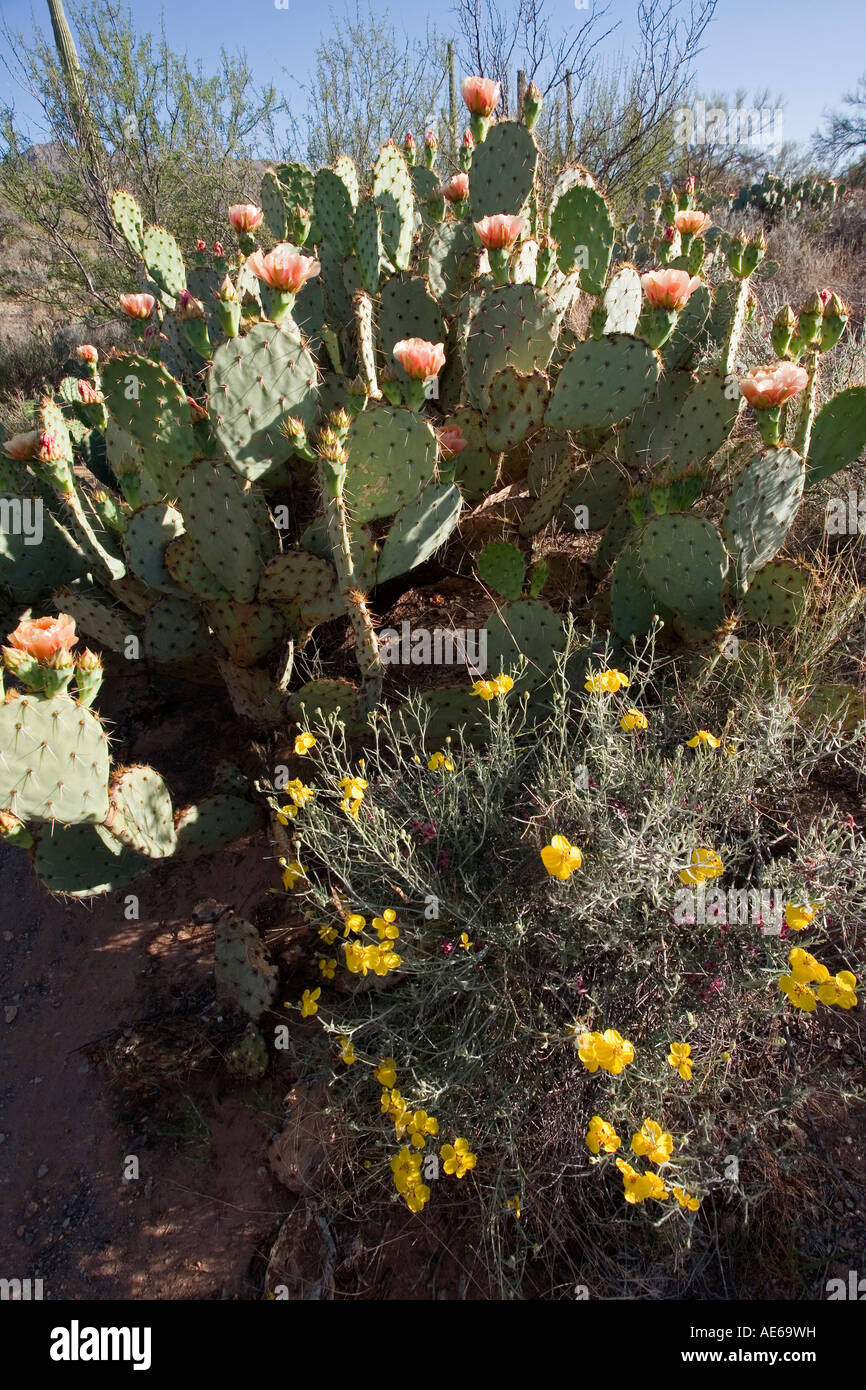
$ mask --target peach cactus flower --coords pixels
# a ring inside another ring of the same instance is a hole
[[[770,366],[755,368],[739,381],[740,391],[750,405],[757,410],[778,407],[790,400],[806,387],[809,379],[807,371],[791,362],[778,362]]]
[[[95,346],[88,344],[81,344],[75,348],[75,354],[80,362],[94,364],[98,362],[98,350]]]
[[[156,302],[154,296],[142,292],[137,293],[127,293],[119,295],[120,306],[129,317],[135,319],[147,319],[152,315]]]
[[[679,311],[685,306],[691,295],[702,283],[699,277],[690,277],[687,271],[672,269],[664,269],[649,272],[641,277],[641,282],[648,301],[652,308]]]
[[[251,233],[257,229],[263,219],[263,211],[254,204],[235,204],[228,207],[229,222],[238,233]]]
[[[3,451],[7,457],[19,462],[26,462],[33,459],[39,447],[40,431],[30,431],[25,433],[20,433],[12,436],[3,443]]]
[[[446,200],[452,203],[460,202],[466,199],[469,193],[469,178],[467,173],[463,172],[454,175],[442,187],[441,191]]]
[[[500,84],[491,79],[487,79],[477,76],[469,76],[463,80],[461,87],[463,99],[470,113],[477,116],[488,117],[493,113],[500,99]]]
[[[57,651],[69,651],[78,641],[73,617],[61,613],[56,618],[48,617],[37,619],[22,620],[13,632],[8,635],[7,641],[12,648],[27,654],[39,662],[47,662]]]
[[[513,246],[519,237],[524,227],[523,217],[504,214],[495,214],[484,218],[473,224],[483,245],[488,250],[505,250]]]
[[[305,256],[286,243],[281,243],[266,255],[257,250],[247,259],[247,264],[257,276],[272,288],[283,293],[297,294],[306,282],[320,273],[320,262],[312,257]]]
[[[681,235],[703,235],[711,223],[711,218],[707,213],[696,210],[681,210],[676,212],[674,220],[677,229]]]
[[[410,338],[399,342],[394,346],[393,355],[410,378],[414,380],[424,381],[437,375],[445,363],[444,343],[435,344],[419,338]]]
[[[440,449],[445,457],[450,459],[467,447],[469,442],[463,435],[461,428],[455,425],[448,425],[440,428],[437,432],[437,436]]]
[[[49,430],[44,430],[39,433],[37,451],[39,460],[45,463],[54,463],[63,459],[65,451],[60,437],[55,433]]]

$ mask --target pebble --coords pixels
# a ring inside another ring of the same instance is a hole
[[[37,1171],[37,1176],[40,1178],[46,1176],[49,1170],[47,1163],[42,1163]]]
[[[18,1013],[18,1007],[14,1005],[9,1005],[4,1007],[4,1016],[6,1024],[11,1024],[14,1020]]]

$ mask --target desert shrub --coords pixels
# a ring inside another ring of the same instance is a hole
[[[299,1072],[333,1076],[332,1101],[352,1139],[342,1172],[332,1170],[320,1198],[343,1211],[368,1211],[391,1190],[414,1211],[450,1202],[462,1219],[480,1221],[486,1258],[500,1294],[590,1284],[593,1298],[629,1287],[628,1245],[649,1240],[657,1254],[710,1245],[717,1212],[765,1190],[753,1161],[771,1133],[781,1175],[795,1161],[776,1131],[821,1084],[848,1098],[858,1090],[849,1055],[851,1014],[808,997],[819,985],[785,985],[810,1011],[791,1005],[779,981],[791,979],[791,949],[806,948],[830,974],[859,969],[855,933],[866,902],[862,835],[834,810],[791,816],[817,764],[861,770],[864,726],[844,735],[819,719],[797,719],[783,685],[751,683],[733,703],[730,682],[697,688],[678,682],[650,645],[630,664],[622,690],[572,688],[561,665],[542,724],[529,722],[526,703],[507,691],[482,704],[487,740],[473,745],[458,730],[441,742],[415,725],[416,706],[381,715],[360,759],[339,724],[315,726],[282,818],[296,839],[283,881],[309,917],[309,971],[299,1008],[308,1020],[291,1029]],[[558,835],[582,851],[564,882],[544,867]],[[599,1069],[586,1036],[616,1030],[630,1059],[618,1072],[603,1041]],[[629,1147],[648,1119],[669,1136],[653,1163]],[[614,1152],[591,1155],[587,1142],[598,1115],[620,1140]],[[641,1200],[647,1185],[616,1170],[619,1159],[661,1176],[660,1197]],[[697,851],[718,856],[718,875],[701,890],[689,869]],[[461,1178],[451,1172],[458,1137],[476,1160]],[[790,904],[821,904],[805,931]],[[690,1047],[688,1062],[674,1067],[673,1043]],[[794,975],[825,973],[794,956]],[[622,727],[636,708],[649,727]],[[836,1054],[825,1046],[830,1031],[842,1038]],[[690,747],[700,726],[714,735]]]

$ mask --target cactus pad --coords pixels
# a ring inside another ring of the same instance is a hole
[[[866,386],[855,386],[841,392],[825,404],[816,419],[812,431],[808,457],[807,485],[811,487],[814,483],[830,477],[838,471],[849,466],[858,459],[866,448]]]
[[[289,614],[296,623],[304,627],[313,627],[339,616],[344,610],[334,566],[326,560],[302,550],[285,552],[271,559],[263,571],[258,591],[259,602],[276,607]]]
[[[113,420],[130,434],[143,448],[145,466],[164,493],[171,494],[178,470],[195,458],[196,446],[189,405],[182,387],[160,363],[136,354],[109,359],[103,371],[102,384],[106,405]]]
[[[186,274],[183,256],[176,240],[165,228],[157,226],[148,226],[144,233],[142,244],[142,255],[149,274],[164,295],[175,301],[186,287]]]
[[[405,270],[409,268],[414,231],[414,192],[408,165],[402,152],[394,144],[382,146],[373,168],[373,197],[381,212],[382,234],[385,252],[396,269]]]
[[[350,513],[356,521],[364,522],[393,514],[416,495],[433,478],[437,447],[435,434],[429,425],[415,412],[384,405],[376,408],[368,408],[353,420],[347,436],[348,465],[345,489],[346,499]]]
[[[255,597],[262,560],[262,546],[256,506],[243,491],[237,476],[229,466],[220,462],[203,460],[184,470],[177,483],[177,497],[187,530],[201,557],[212,572],[218,572],[225,590],[240,603],[249,602]]]
[[[380,554],[376,581],[381,584],[398,575],[406,573],[431,557],[445,542],[457,524],[462,504],[462,496],[457,485],[431,481],[421,492],[418,497],[405,504],[395,516]]]
[[[558,314],[548,294],[532,286],[524,284],[492,288],[482,296],[479,306],[470,319],[464,349],[466,383],[470,402],[479,409],[487,410],[489,386],[496,374],[509,365],[526,374],[547,367],[556,344],[558,328]]]
[[[0,707],[0,809],[9,810],[21,820],[57,821],[64,825],[102,821],[108,809],[109,748],[107,738],[96,715],[64,694],[45,699],[27,694]]]
[[[289,327],[264,323],[256,325],[246,335],[228,340],[215,352],[209,376],[209,404],[215,436],[235,469],[244,477],[255,480],[291,455],[291,445],[278,427],[287,416],[295,416],[310,430],[317,415],[317,370],[297,331]]]
[[[284,618],[273,608],[264,604],[239,604],[224,595],[205,604],[204,617],[217,639],[233,661],[242,666],[253,666],[270,654],[281,638],[284,630]]]
[[[534,184],[538,160],[538,149],[531,133],[523,123],[504,119],[492,126],[483,142],[477,144],[473,152],[469,173],[470,200],[472,221],[477,221],[487,216],[502,213],[515,215],[521,212]]]
[[[780,559],[774,559],[753,574],[744,601],[744,610],[749,618],[766,626],[790,631],[796,626],[805,608],[812,583],[812,575],[808,569]]]
[[[177,509],[165,503],[153,503],[141,508],[132,515],[123,540],[129,566],[133,573],[148,586],[169,594],[178,595],[184,592],[166,568],[164,552],[167,546],[184,532],[183,518]]]
[[[805,466],[801,456],[791,449],[772,449],[754,458],[734,479],[724,518],[723,533],[727,546],[735,561],[739,585],[745,589],[753,572],[763,566],[779,552],[799,507],[804,487]]]
[[[504,605],[498,613],[491,616],[486,625],[488,671],[491,675],[508,674],[514,678],[514,690],[517,694],[533,689],[548,678],[555,669],[558,654],[564,650],[565,638],[560,617],[543,600],[526,598]],[[518,678],[517,669],[521,657],[526,657],[528,664],[524,674]]]
[[[267,951],[256,928],[250,923],[229,910],[219,916],[215,924],[215,957],[214,974],[219,997],[245,1013],[254,1021],[273,1003],[277,986],[277,968],[270,962]]]
[[[155,603],[148,609],[144,622],[143,642],[145,657],[159,664],[174,665],[197,660],[213,648],[213,640],[194,603],[186,600],[166,596]]]
[[[40,835],[33,853],[33,863],[35,871],[49,891],[75,898],[89,898],[119,889],[148,868],[149,860],[123,846],[111,837],[99,833],[101,828],[86,824],[63,826],[59,825],[46,826]]]
[[[478,575],[482,582],[511,601],[515,601],[520,598],[523,588],[526,567],[524,556],[517,547],[507,542],[495,542],[486,546],[479,556],[477,562]]]
[[[172,855],[176,846],[176,838],[171,797],[163,779],[152,767],[136,766],[117,772],[112,778],[109,790],[109,811],[103,823],[113,837],[129,848],[150,858],[163,858]]]
[[[605,315],[603,331],[606,335],[615,332],[631,335],[635,333],[642,306],[642,288],[639,274],[633,266],[625,265],[611,279],[604,293],[602,305]]]
[[[143,250],[143,222],[140,207],[132,194],[125,190],[117,190],[111,195],[110,202],[113,219],[129,248],[136,257],[141,257]]]
[[[715,630],[724,620],[722,594],[729,563],[729,558],[718,532],[711,523],[695,514],[674,514],[651,517],[640,533],[640,556],[646,580],[658,600],[696,629]]]
[[[610,263],[615,236],[612,215],[604,197],[593,188],[580,184],[574,184],[552,205],[550,223],[551,234],[558,244],[557,263],[564,274],[578,270],[580,288],[594,295],[602,294]]]
[[[681,408],[673,438],[672,459],[677,466],[685,467],[692,463],[705,463],[711,459],[727,439],[732,430],[743,402],[738,392],[730,394],[725,378],[719,373],[710,373],[690,390]]]
[[[407,338],[417,337],[429,342],[442,343],[446,339],[442,314],[437,302],[428,294],[426,281],[418,277],[391,276],[383,285],[378,312],[379,345],[385,361],[394,369],[393,348],[396,343]],[[403,369],[396,367],[399,375]]]
[[[598,340],[589,339],[577,345],[562,368],[547,413],[547,424],[566,429],[602,429],[631,415],[657,383],[662,368],[658,354],[640,339],[624,334],[609,334]]]
[[[262,822],[259,808],[244,797],[230,793],[216,793],[179,812],[174,820],[177,837],[176,859],[187,860],[219,850],[256,830]]]
[[[510,366],[504,368],[495,375],[489,385],[489,409],[487,423],[487,444],[491,451],[500,452],[512,449],[541,424],[547,406],[549,391],[549,380],[544,372],[522,373]]]

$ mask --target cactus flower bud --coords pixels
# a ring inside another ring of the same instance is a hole
[[[127,293],[119,295],[119,303],[124,312],[132,319],[142,320],[150,318],[153,313],[156,302],[155,297],[147,293]]]
[[[766,251],[766,240],[761,230],[753,239],[747,243],[743,253],[742,262],[743,278],[751,275],[764,258]]]
[[[198,253],[203,253],[207,251],[207,243],[202,239],[200,238],[196,240],[196,246],[195,248]]]
[[[292,221],[292,238],[296,246],[303,247],[307,241],[312,224],[312,218],[310,212],[298,203],[294,209]]]
[[[342,407],[332,411],[329,417],[329,422],[334,431],[339,435],[344,437],[350,426],[352,417],[348,410]]]
[[[75,665],[75,680],[78,692],[79,702],[89,708],[98,693],[102,683],[104,674],[103,665],[100,657],[89,649],[85,649],[80,655]]]
[[[746,239],[745,235],[741,230],[730,242],[727,253],[727,263],[732,274],[737,278],[747,278],[743,266],[743,259],[746,248]]]
[[[100,391],[95,388],[89,380],[85,379],[78,379],[78,392],[82,405],[94,405],[103,403],[103,397]]]
[[[424,142],[425,148],[436,150],[438,149],[438,141],[433,129],[426,131]]]
[[[466,128],[462,138],[459,153],[459,161],[460,169],[464,172],[468,172],[471,164],[472,156],[475,146],[475,141],[470,130]]]
[[[250,203],[230,205],[228,209],[229,220],[236,232],[249,234],[255,231],[261,223],[264,215],[262,210],[255,205]]]
[[[42,689],[46,696],[50,697],[65,692],[70,683],[75,670],[75,658],[69,650],[57,649],[42,665]]]
[[[34,839],[22,821],[10,811],[4,809],[0,814],[0,837],[7,843],[24,849],[31,848],[34,843]]]
[[[797,332],[797,319],[790,304],[786,304],[779,311],[774,319],[771,330],[771,339],[773,348],[778,358],[783,359],[791,356],[791,346]]]
[[[413,167],[416,161],[417,149],[417,145],[412,131],[407,131],[404,137],[403,148],[407,163]]]
[[[288,416],[282,423],[282,431],[289,439],[302,441],[306,436],[306,430],[302,421],[296,417]]]
[[[188,289],[183,289],[177,299],[176,314],[180,321],[185,322],[195,319],[204,318],[204,311],[202,302],[194,297]]]
[[[820,341],[824,307],[820,293],[815,291],[808,298],[801,307],[798,315],[799,323],[799,335],[806,347],[816,347]]]
[[[551,273],[556,260],[558,249],[558,243],[551,235],[545,235],[540,238],[536,266],[535,282],[537,287],[542,288],[544,287]]]
[[[224,254],[224,248],[221,242],[217,240],[214,244],[213,251],[213,255],[216,257],[222,257]]]
[[[454,175],[441,187],[441,194],[450,204],[459,204],[465,201],[469,192],[469,179],[467,173],[462,172]]]
[[[685,190],[688,194],[692,194],[695,192],[696,182],[695,176],[692,175],[687,177],[685,181]]]
[[[209,419],[207,409],[198,402],[191,395],[187,395],[186,399],[194,422],[203,421]]]
[[[216,299],[225,303],[232,303],[239,302],[239,298],[237,290],[229,275],[226,274],[217,291],[214,292]]]
[[[63,460],[65,456],[65,452],[62,441],[56,433],[49,430],[44,430],[39,433],[37,454],[40,462],[47,464],[57,463]]]
[[[663,233],[663,240],[669,243],[673,243],[677,235],[677,229],[675,225],[671,224],[666,226]]]
[[[528,129],[533,129],[541,112],[543,101],[542,93],[535,83],[531,82],[526,91],[524,101],[524,121]]]
[[[471,76],[464,79],[461,86],[462,97],[470,113],[474,116],[488,117],[492,115],[500,99],[500,83],[477,76]]]
[[[75,348],[75,354],[80,362],[91,365],[95,365],[98,361],[99,356],[98,350],[95,346],[88,344],[81,344]]]
[[[836,293],[832,293],[825,303],[824,312],[821,328],[820,351],[825,352],[831,349],[839,340],[847,324],[850,313],[849,308]]]

